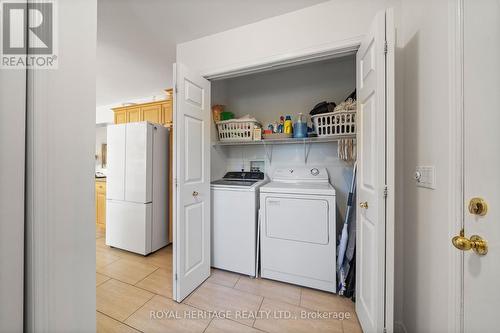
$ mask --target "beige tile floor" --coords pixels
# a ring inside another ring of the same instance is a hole
[[[105,232],[101,227],[96,227],[96,264],[97,332],[102,333],[125,332],[141,332],[232,333],[236,332],[251,333],[265,332],[269,333],[288,332],[344,332],[348,333],[361,332],[354,310],[354,304],[348,299],[328,293],[265,279],[254,279],[234,273],[213,269],[211,277],[180,304],[172,301],[172,247],[168,246],[146,257],[106,246],[105,241]],[[333,315],[350,314],[350,319],[324,318],[318,319],[317,314]]]

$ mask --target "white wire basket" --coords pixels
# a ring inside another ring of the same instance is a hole
[[[242,119],[243,120],[233,119],[231,120],[221,121],[216,123],[218,132],[219,140],[224,142],[231,141],[253,141],[253,136],[254,128],[257,127],[261,128],[261,124],[257,121]]]
[[[356,110],[351,110],[349,111],[340,111],[320,114],[312,116],[311,117],[318,136],[321,137],[330,137],[352,135],[356,135]]]

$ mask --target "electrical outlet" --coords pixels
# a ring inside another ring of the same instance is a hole
[[[417,166],[415,172],[414,177],[417,186],[431,189],[435,189],[436,188],[436,184],[435,167],[433,166]]]

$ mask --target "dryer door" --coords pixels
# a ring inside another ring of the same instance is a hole
[[[272,238],[298,241],[319,244],[328,244],[329,239],[328,226],[328,202],[324,199],[271,196],[266,198],[266,236]]]
[[[336,256],[335,225],[335,196],[329,196],[261,193],[261,231],[261,277],[282,281],[331,292],[335,292],[336,288],[335,260]]]

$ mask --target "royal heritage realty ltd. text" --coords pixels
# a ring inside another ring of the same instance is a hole
[[[165,310],[161,310],[157,311],[153,310],[150,313],[150,320],[162,320],[193,319],[231,319],[236,320],[251,319],[272,319],[295,320],[309,320],[313,319],[320,320],[347,320],[353,317],[350,312],[334,312],[306,311],[304,310],[295,312],[283,310],[270,310],[248,311],[244,310],[236,311],[216,311],[194,310],[185,311]]]

